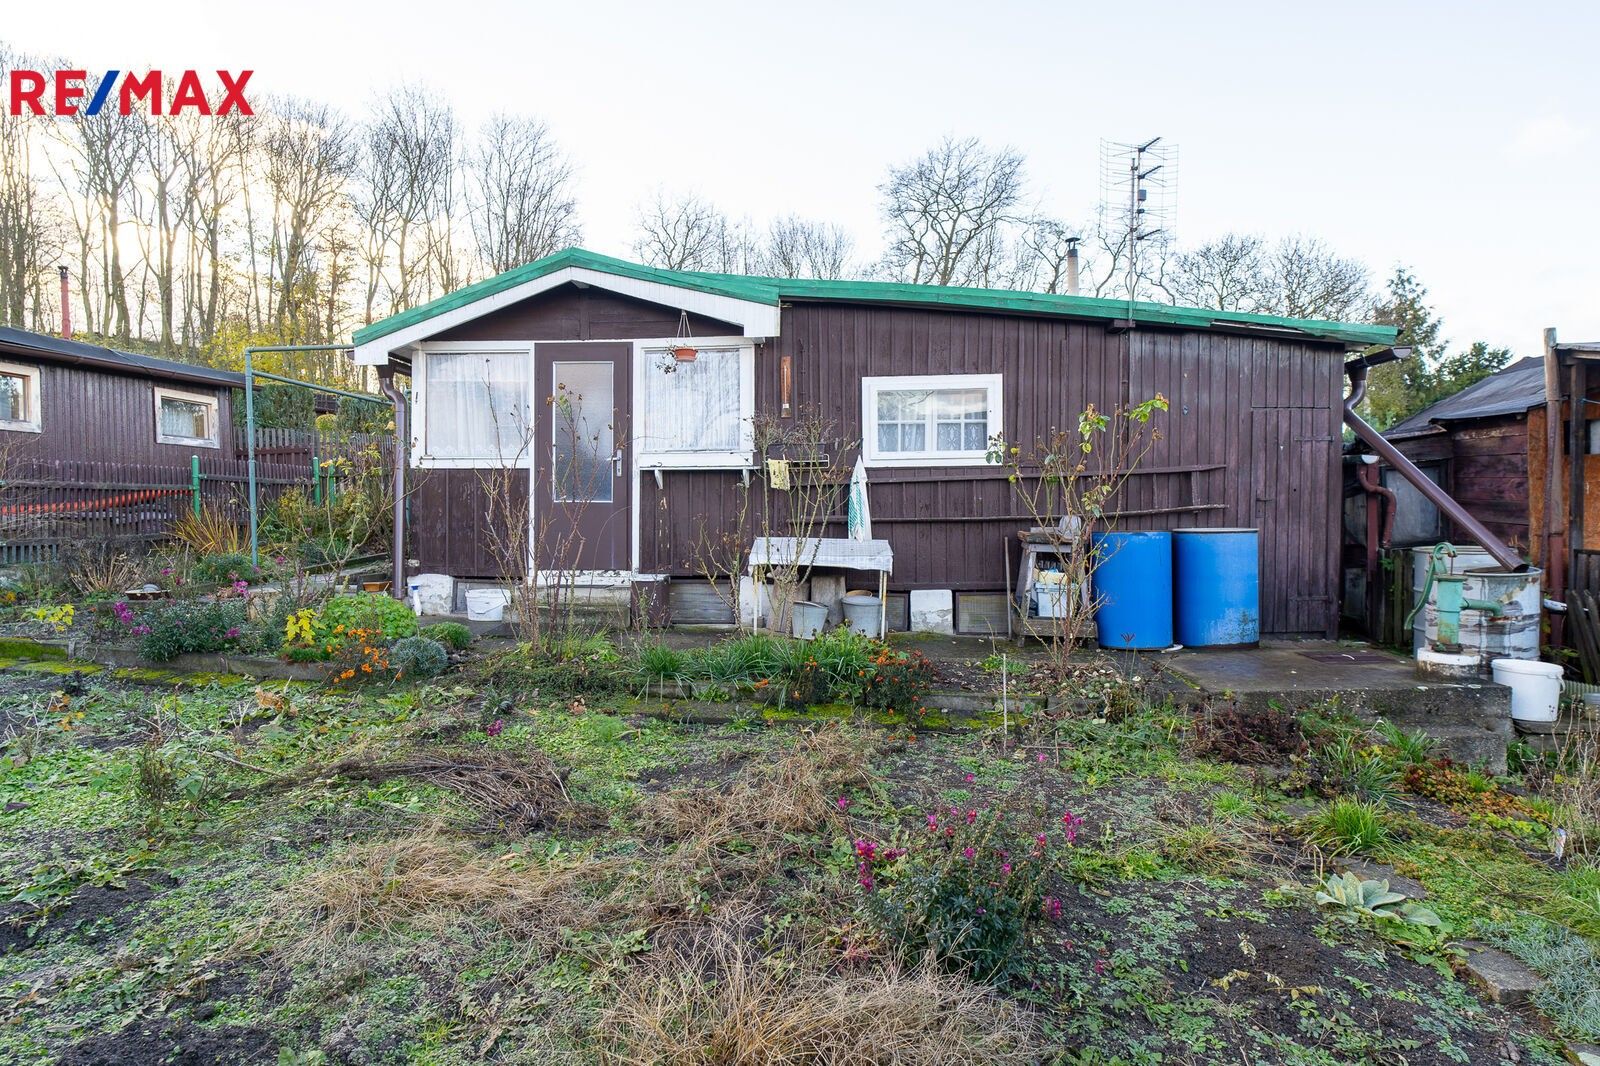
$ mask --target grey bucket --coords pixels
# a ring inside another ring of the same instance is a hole
[[[880,627],[880,599],[874,595],[851,594],[844,597],[842,602],[845,621],[851,630],[864,636],[875,638],[881,636]]]
[[[796,601],[791,608],[791,632],[796,639],[813,640],[826,626],[828,609],[825,605],[807,601]]]

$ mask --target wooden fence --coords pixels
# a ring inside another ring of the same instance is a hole
[[[108,541],[134,547],[165,539],[180,516],[213,507],[233,516],[241,526],[248,523],[248,468],[242,436],[237,459],[194,454],[186,464],[125,464],[68,460],[11,460],[0,478],[0,565],[49,561],[63,545]],[[289,488],[302,488],[315,503],[335,492],[351,469],[370,469],[373,445],[380,464],[389,460],[388,438],[355,435],[330,439],[299,431],[266,430],[258,437],[257,472],[258,499],[263,509]],[[369,453],[357,465],[357,452]]]

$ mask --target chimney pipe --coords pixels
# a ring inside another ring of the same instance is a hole
[[[1067,294],[1075,296],[1079,294],[1079,263],[1078,246],[1079,238],[1069,238],[1066,263],[1066,276]]]
[[[61,338],[68,340],[72,340],[72,330],[70,312],[70,294],[69,271],[65,265],[60,265],[58,269],[61,295]]]

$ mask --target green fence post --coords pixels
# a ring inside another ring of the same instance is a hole
[[[313,499],[314,504],[320,506],[322,499],[322,478],[320,464],[320,457],[314,453],[312,457]]]
[[[200,461],[198,455],[191,455],[191,481],[192,503],[194,516],[198,519],[202,512],[201,478]]]

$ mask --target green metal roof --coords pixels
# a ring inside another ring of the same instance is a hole
[[[1190,329],[1249,328],[1296,331],[1313,338],[1355,345],[1393,344],[1397,331],[1388,326],[1303,319],[1175,306],[1165,304],[1004,290],[907,284],[898,282],[789,279],[670,270],[646,266],[571,247],[356,330],[353,342],[363,344],[570,266],[773,306],[786,299],[891,304],[1006,313],[1133,321],[1151,325]]]

